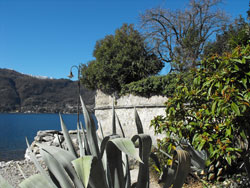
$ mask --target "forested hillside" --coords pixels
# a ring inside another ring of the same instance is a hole
[[[20,112],[53,113],[57,112],[68,113],[76,112],[77,106],[77,82],[66,79],[42,79],[27,75],[19,73],[13,70],[5,69],[0,69],[0,112]],[[95,92],[88,90],[84,88],[81,88],[81,94],[86,104],[92,107],[94,106],[94,98]]]

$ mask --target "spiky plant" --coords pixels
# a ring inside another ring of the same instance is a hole
[[[113,107],[113,119],[112,124],[113,134],[100,139],[96,133],[96,125],[90,113],[87,109],[80,96],[85,123],[86,131],[81,124],[77,124],[77,134],[80,151],[80,155],[78,155],[60,113],[61,128],[67,145],[67,150],[59,147],[50,146],[42,144],[38,144],[42,158],[48,168],[48,173],[42,168],[32,151],[27,140],[27,143],[31,158],[40,173],[29,177],[19,184],[19,188],[107,188],[149,188],[149,168],[148,161],[151,151],[152,141],[150,136],[143,133],[143,127],[137,111],[135,109],[135,117],[138,134],[133,136],[131,139],[125,137],[122,127]],[[185,151],[176,151],[175,158],[178,164],[173,164],[168,173],[164,174],[168,177],[164,179],[164,187],[169,188],[173,183],[173,187],[177,188],[181,187],[188,173],[190,166],[190,155]],[[129,156],[140,161],[137,182],[131,185],[129,162]],[[9,188],[14,188],[6,182],[0,175],[0,187]],[[116,118],[123,135],[121,136],[116,133]],[[135,146],[135,142],[140,143],[138,144],[139,154]]]

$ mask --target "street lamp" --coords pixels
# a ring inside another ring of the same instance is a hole
[[[80,98],[80,64],[79,66],[73,65],[70,69],[70,74],[68,76],[69,78],[73,78],[74,76],[72,72],[72,69],[75,68],[78,70],[78,93],[77,108],[77,122],[79,126],[79,112]]]

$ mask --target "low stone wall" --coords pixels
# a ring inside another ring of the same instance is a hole
[[[153,96],[149,98],[142,97],[130,95],[127,95],[115,100],[114,103],[115,110],[118,116],[124,130],[126,136],[129,137],[137,134],[137,131],[135,123],[134,108],[135,107],[139,115],[142,122],[145,134],[149,134],[153,139],[154,144],[156,139],[161,136],[156,137],[154,134],[154,129],[150,127],[150,123],[152,119],[158,115],[165,115],[165,107],[164,103],[167,101],[167,97],[157,96]],[[95,101],[95,115],[97,119],[101,124],[103,129],[104,135],[108,135],[112,133],[112,113],[113,99],[112,97],[101,92],[97,90]],[[116,132],[121,133],[118,127]]]
[[[61,131],[53,130],[45,130],[43,131],[38,131],[36,136],[35,136],[34,140],[31,145],[31,149],[38,159],[41,158],[40,152],[38,147],[37,144],[46,144],[50,146],[55,146],[59,147],[60,146],[64,148],[66,148],[66,145],[65,140]],[[71,136],[74,145],[78,152],[78,150],[79,150],[77,142],[77,131],[75,130],[69,130],[70,138]],[[25,159],[30,159],[30,156],[28,150],[26,150],[25,155]]]

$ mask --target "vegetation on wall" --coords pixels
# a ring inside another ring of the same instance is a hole
[[[127,94],[131,94],[144,97],[150,97],[154,95],[158,95],[170,97],[173,96],[177,84],[184,83],[190,83],[192,79],[192,74],[189,73],[191,72],[178,73],[174,72],[163,76],[153,76],[134,82],[132,82],[123,86],[121,91],[121,95]]]

